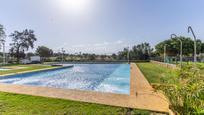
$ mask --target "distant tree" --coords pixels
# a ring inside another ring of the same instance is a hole
[[[105,61],[105,58],[108,56],[104,55],[100,55],[100,60]]]
[[[24,54],[25,56],[25,51],[28,51],[29,48],[32,48],[33,50],[34,46],[34,42],[37,41],[37,38],[36,38],[33,30],[30,30],[26,29],[21,32],[17,31],[13,31],[15,32],[10,35],[10,36],[12,39],[12,43],[10,44],[11,48],[10,51],[11,55],[15,56],[17,59],[18,64],[20,59],[20,58],[24,57],[20,54]]]
[[[117,59],[117,55],[114,53],[111,55],[112,59],[116,60]]]
[[[10,51],[10,56],[15,57],[17,58],[17,61],[19,63],[20,58],[25,58],[26,57],[26,54],[25,54],[24,50],[18,52],[18,54],[16,52],[16,50],[13,47],[12,48],[11,47],[9,51]],[[18,58],[17,57],[18,57]]]
[[[128,48],[124,48],[123,51],[119,51],[118,54],[118,59],[121,60],[127,60],[128,52]]]
[[[1,46],[4,41],[5,43],[5,40],[4,39],[6,35],[4,29],[3,25],[0,24],[0,48],[1,50]]]
[[[88,56],[88,54],[86,53],[81,54],[83,55],[83,59],[86,60],[87,60]]]
[[[149,60],[151,55],[153,51],[153,50],[150,45],[149,43],[143,43],[136,45],[132,47],[132,48],[129,52],[130,60]],[[124,48],[123,51],[118,52],[118,59],[121,60],[127,60],[128,56],[128,49],[126,48]]]
[[[92,61],[96,59],[96,55],[94,54],[89,54],[88,59],[90,61]]]
[[[40,56],[40,57],[44,57],[45,58],[49,57],[53,55],[53,50],[48,48],[49,47],[43,46],[39,46],[36,50],[36,54]]]
[[[150,57],[153,50],[150,45],[149,43],[142,43],[140,44],[139,44],[135,46],[133,46],[132,50],[130,52],[130,58],[133,60],[148,60]]]
[[[171,56],[175,56],[179,55],[180,49],[180,41],[179,43],[178,39],[182,40],[183,44],[183,55],[188,56],[192,55],[194,51],[194,41],[190,38],[182,37],[182,36],[178,38],[168,39],[159,43],[155,46],[156,52],[162,55],[164,52],[164,46],[166,43],[167,47],[166,45],[167,49],[166,47],[167,51],[166,49],[167,54]],[[199,54],[201,51],[201,42],[202,44],[201,40],[198,39],[197,42],[197,53]]]
[[[35,54],[31,52],[29,52],[26,54],[26,58],[27,57],[35,56]]]
[[[204,53],[204,41],[201,46],[201,53]]]
[[[197,39],[197,54],[203,53],[202,52],[202,41],[199,39]]]

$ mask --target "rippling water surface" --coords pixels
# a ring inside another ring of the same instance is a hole
[[[62,88],[72,89],[87,90],[116,93],[129,94],[130,86],[130,65],[128,64],[74,64],[74,68],[68,68],[64,69],[47,71],[43,72],[38,72],[26,74],[11,76],[1,79],[0,78],[0,83],[16,84],[25,85],[43,86],[47,87]]]

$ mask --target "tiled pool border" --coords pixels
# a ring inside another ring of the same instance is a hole
[[[120,94],[106,93],[90,91],[86,91],[67,89],[50,88],[46,87],[29,86],[21,85],[0,84],[0,91],[5,92],[21,94],[25,94],[29,95],[38,96],[48,97],[55,98],[66,99],[85,102],[101,104],[131,108],[135,108],[139,109],[168,113],[169,111],[169,106],[168,102],[162,93],[154,92],[154,90],[153,89],[135,63],[131,63],[130,84],[130,95]],[[33,71],[31,72],[35,72],[37,71]]]

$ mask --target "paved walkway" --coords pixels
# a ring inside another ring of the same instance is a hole
[[[30,86],[18,85],[0,84],[0,91],[13,93],[24,94],[47,97],[57,98],[66,99],[85,102],[102,104],[115,106],[133,108],[148,110],[168,113],[169,111],[169,105],[165,98],[162,94],[153,92],[153,89],[144,77],[142,73],[140,71],[136,64],[131,64],[131,74],[130,91],[130,95],[119,94],[107,93],[95,92],[89,91],[85,91],[66,89],[60,89],[54,88],[42,87]]]

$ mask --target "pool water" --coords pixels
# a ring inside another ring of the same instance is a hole
[[[53,70],[39,72],[35,72],[17,75],[9,76],[0,79],[0,83],[16,84],[25,85],[41,86],[59,88],[72,89],[87,90],[105,92],[118,93],[125,94],[129,94],[130,86],[130,65],[128,64],[74,64],[74,68],[69,68]]]

